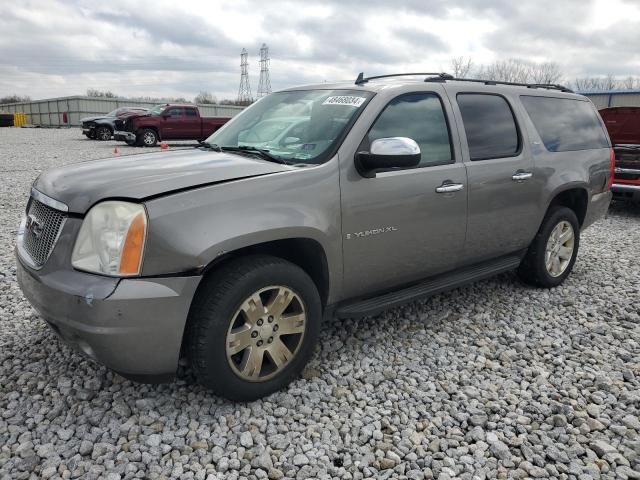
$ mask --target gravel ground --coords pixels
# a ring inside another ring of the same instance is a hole
[[[81,137],[78,130],[0,129],[0,206],[2,210],[0,236],[0,478],[229,478],[479,478],[640,478],[640,314],[640,209],[614,204],[607,218],[585,232],[574,272],[565,285],[550,291],[527,288],[508,274],[373,317],[355,321],[332,321],[325,325],[318,351],[303,376],[287,389],[259,402],[236,404],[217,398],[192,382],[188,374],[170,385],[151,386],[132,383],[75,354],[48,330],[23,297],[16,282],[13,252],[14,237],[30,184],[41,168],[110,155],[116,142],[95,143]],[[121,144],[121,154],[141,151]]]

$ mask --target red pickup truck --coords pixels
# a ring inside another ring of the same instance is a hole
[[[612,107],[599,110],[605,124],[614,147],[615,157],[615,170],[613,184],[611,188],[615,198],[630,200],[640,205],[640,107]]]
[[[154,107],[144,114],[130,116],[125,119],[116,122],[114,136],[115,140],[122,140],[131,145],[146,146],[151,147],[164,140],[204,140],[228,121],[229,117],[201,117],[198,109],[195,105],[162,104]]]

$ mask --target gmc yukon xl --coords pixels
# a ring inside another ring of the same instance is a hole
[[[17,241],[18,278],[25,295],[53,330],[76,349],[127,377],[143,381],[159,381],[174,376],[180,359],[188,359],[199,381],[220,395],[239,400],[255,399],[285,386],[300,373],[313,351],[324,317],[360,317],[513,269],[523,281],[546,289],[561,284],[571,272],[579,250],[580,232],[605,214],[611,200],[612,147],[601,119],[590,101],[558,85],[519,85],[456,79],[444,74],[425,74],[416,81],[398,76],[364,78],[361,73],[355,83],[324,84],[292,88],[269,95],[246,109],[194,150],[137,156],[136,163],[118,157],[62,167],[42,173],[34,182]]]

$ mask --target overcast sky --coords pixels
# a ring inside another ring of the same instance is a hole
[[[476,64],[514,57],[535,61],[554,61],[560,64],[566,79],[595,75],[640,75],[640,0],[393,0],[326,0],[322,1],[238,0],[225,1],[115,0],[104,1],[2,0],[0,7],[0,96],[14,93],[39,98],[84,94],[88,88],[112,91],[123,96],[181,96],[190,99],[201,90],[210,91],[219,98],[236,98],[239,82],[239,55],[242,47],[249,51],[250,85],[255,96],[258,84],[260,45],[265,41],[270,47],[273,90],[292,85],[355,78],[359,70],[371,74],[407,71],[447,71],[452,56],[471,56]]]

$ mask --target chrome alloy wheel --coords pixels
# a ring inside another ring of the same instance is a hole
[[[304,304],[299,296],[290,289],[283,286],[269,286],[254,293],[243,302],[232,319],[225,341],[227,359],[234,373],[244,380],[258,382],[269,380],[287,366],[297,353],[302,343],[306,327],[306,313]]]
[[[148,146],[152,146],[155,143],[156,139],[155,135],[151,132],[148,131],[143,133],[143,143]]]
[[[575,236],[573,226],[567,221],[563,220],[556,225],[552,231],[548,239],[545,252],[545,265],[548,273],[553,277],[557,277],[563,274],[571,261],[573,255],[575,242]]]

